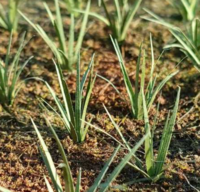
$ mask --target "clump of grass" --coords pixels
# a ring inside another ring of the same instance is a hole
[[[179,87],[178,91],[175,104],[172,113],[171,118],[170,116],[170,112],[168,115],[165,123],[159,148],[157,154],[154,153],[155,149],[154,148],[154,134],[156,127],[156,125],[158,120],[157,118],[159,112],[157,108],[157,113],[154,119],[153,125],[150,124],[148,115],[148,111],[145,97],[144,92],[142,92],[143,108],[145,127],[145,134],[148,136],[145,138],[144,147],[145,153],[144,158],[145,156],[145,161],[144,161],[140,159],[135,155],[133,155],[134,161],[133,160],[128,163],[129,165],[138,171],[146,177],[146,179],[155,182],[159,180],[162,176],[165,169],[164,170],[164,165],[169,148],[172,136],[174,126],[175,126],[177,112],[180,98],[180,89]],[[131,147],[128,142],[125,138],[120,130],[120,128],[115,122],[111,115],[105,107],[105,109],[110,119],[118,133],[122,141],[122,142],[116,139],[109,134],[107,133],[103,130],[96,127],[96,129],[97,129],[109,136],[120,144],[128,150],[130,151]],[[131,184],[135,182],[135,181],[131,182],[131,181],[127,184]]]
[[[172,136],[174,125],[175,127],[176,118],[180,97],[180,89],[179,87],[176,100],[172,114],[170,118],[170,113],[168,113],[167,119],[165,123],[164,128],[162,135],[158,152],[157,157],[156,156],[155,158],[153,141],[154,137],[154,132],[156,128],[157,116],[156,114],[155,120],[153,126],[150,125],[149,120],[147,108],[145,98],[143,93],[143,106],[144,114],[145,128],[145,132],[148,136],[145,141],[145,151],[146,169],[148,177],[149,178],[153,181],[156,181],[160,179],[162,175],[164,170],[163,168],[165,161],[169,148]]]
[[[198,7],[199,0],[177,0],[179,1],[175,0],[169,0],[169,1],[178,11],[181,15],[183,19],[183,20],[187,21],[191,21],[195,18],[197,9]]]
[[[32,119],[32,121],[33,125],[39,139],[40,143],[40,148],[39,148],[43,159],[47,168],[49,174],[53,185],[56,192],[80,192],[81,190],[81,169],[80,169],[78,174],[76,186],[75,187],[71,171],[68,160],[63,147],[55,131],[49,121],[47,120],[48,127],[49,126],[58,147],[58,150],[62,158],[63,163],[59,164],[59,169],[60,167],[63,171],[63,178],[65,185],[65,189],[62,187],[59,175],[57,173],[56,168],[53,161],[49,151],[37,127],[33,121]],[[120,146],[117,147],[113,154],[104,166],[98,176],[95,180],[93,184],[87,191],[88,192],[105,192],[109,189],[110,185],[116,178],[132,156],[143,143],[145,139],[145,137],[143,137],[131,151],[124,158],[114,170],[106,179],[103,183],[103,181],[110,166],[117,154],[120,149]],[[49,192],[53,192],[53,189],[46,177],[44,176],[45,181]]]
[[[85,14],[82,21],[81,27],[78,38],[77,39],[75,37],[75,19],[73,14],[71,14],[71,21],[69,33],[68,46],[66,46],[66,41],[65,32],[63,26],[62,16],[60,11],[59,2],[58,0],[55,0],[56,14],[55,18],[46,3],[44,3],[44,5],[48,14],[56,33],[56,37],[58,38],[59,42],[59,47],[56,46],[56,44],[39,25],[32,23],[21,11],[20,13],[31,26],[36,30],[46,43],[49,47],[53,53],[56,59],[58,64],[60,65],[62,69],[71,70],[73,69],[73,64],[77,63],[79,53],[81,48],[85,33],[88,20],[88,18],[90,7],[91,2],[89,0],[86,9]],[[77,42],[75,44],[76,39]]]
[[[144,116],[142,105],[143,102],[142,97],[142,91],[145,92],[145,100],[147,104],[147,107],[148,111],[149,111],[157,95],[162,89],[165,84],[174,76],[179,72],[177,71],[169,75],[164,79],[156,86],[157,76],[154,75],[154,71],[156,64],[154,56],[154,52],[152,38],[150,35],[151,51],[151,68],[149,76],[149,81],[147,85],[146,92],[144,90],[145,86],[146,74],[146,58],[145,49],[144,51],[141,45],[140,50],[140,51],[137,63],[136,72],[135,85],[135,89],[133,89],[130,79],[126,70],[125,64],[117,42],[116,40],[111,39],[117,55],[123,76],[130,102],[132,114],[133,117],[137,119],[143,119],[143,114]],[[140,65],[141,67],[141,76],[140,73]],[[143,51],[143,56],[142,53],[142,49]]]
[[[123,44],[123,43],[125,39],[131,23],[142,1],[143,0],[135,0],[133,5],[131,2],[130,4],[128,0],[112,0],[114,1],[113,3],[115,7],[115,9],[113,12],[109,12],[108,7],[108,6],[105,2],[105,0],[99,1],[103,8],[105,13],[105,17],[99,14],[92,12],[89,14],[97,18],[106,24],[109,28],[111,32],[112,37],[117,40],[117,41],[120,45]],[[84,11],[76,10],[78,12],[85,13]]]
[[[59,112],[58,114],[50,105],[46,104],[63,120],[65,126],[71,137],[75,143],[80,143],[84,141],[88,130],[89,125],[88,127],[85,123],[86,115],[89,102],[94,85],[96,77],[93,77],[93,68],[94,56],[93,56],[89,65],[87,69],[82,78],[81,80],[80,75],[80,57],[77,63],[77,70],[76,85],[75,106],[73,105],[71,95],[69,91],[65,80],[63,74],[62,70],[60,66],[55,64],[59,82],[60,87],[64,103],[62,103],[58,97],[56,95],[54,91],[47,82],[45,82],[58,108]],[[87,77],[88,79],[88,83],[85,90],[84,90]]]
[[[9,0],[8,3],[8,7],[5,12],[5,8],[0,4],[0,27],[1,27],[9,31],[9,32],[13,31],[13,32],[17,31],[18,25],[19,16],[18,11],[17,12],[19,6],[22,1],[20,0]]]
[[[143,17],[144,19],[164,26],[169,30],[176,40],[177,41],[173,44],[168,45],[164,48],[168,49],[173,48],[177,48],[181,50],[192,62],[192,63],[197,70],[200,71],[200,22],[199,18],[194,19],[193,21],[189,23],[189,30],[184,31],[184,30],[167,22],[160,17],[155,14],[147,9],[144,10],[152,17]]]
[[[13,60],[11,61],[10,57],[10,53],[12,40],[12,32],[9,39],[9,44],[7,50],[5,61],[1,60],[0,61],[0,103],[7,112],[10,112],[9,108],[12,106],[15,99],[17,95],[20,90],[23,83],[23,81],[19,81],[20,75],[25,67],[31,59],[33,57],[30,57],[27,61],[26,60],[22,66],[19,66],[20,60],[20,56],[23,49],[25,45],[24,41],[25,35],[26,34],[23,35],[20,46]]]

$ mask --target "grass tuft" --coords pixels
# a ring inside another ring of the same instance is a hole
[[[108,6],[105,2],[105,0],[100,0],[99,3],[102,6],[105,13],[105,17],[97,13],[91,12],[90,11],[90,15],[95,17],[105,23],[109,28],[111,32],[112,37],[117,40],[117,41],[120,45],[123,44],[124,41],[128,32],[130,25],[142,1],[143,0],[135,0],[133,5],[131,2],[130,4],[128,0],[113,0],[114,8],[114,10],[111,14],[109,11]],[[77,10],[75,11],[82,13],[87,13],[84,11],[75,9]]]
[[[147,9],[143,9],[152,17],[143,17],[143,19],[159,24],[166,27],[169,30],[176,40],[176,42],[172,44],[166,46],[165,49],[177,48],[181,50],[192,62],[192,63],[197,70],[200,71],[200,22],[199,18],[194,19],[191,23],[190,21],[188,28],[190,29],[185,31],[180,28],[169,23],[164,20],[152,12]]]
[[[25,45],[24,41],[25,37],[25,32],[24,34],[21,41],[20,47],[19,47],[17,52],[12,61],[11,62],[10,53],[12,41],[12,32],[10,35],[8,49],[7,47],[7,52],[5,60],[6,61],[0,60],[0,103],[6,111],[10,113],[10,112],[9,108],[12,106],[15,99],[23,84],[25,80],[21,81],[19,79],[22,72],[24,68],[29,62],[32,58],[31,56],[28,60],[27,60],[20,66],[19,67],[20,60],[20,56],[23,49]]]
[[[40,25],[35,24],[30,20],[21,12],[20,13],[27,22],[36,30],[46,43],[49,47],[53,53],[57,61],[57,62],[61,67],[63,69],[71,71],[73,69],[73,65],[77,62],[79,53],[81,48],[85,33],[88,20],[88,17],[90,8],[91,0],[89,0],[86,9],[82,22],[81,28],[77,40],[75,37],[75,19],[73,14],[71,14],[71,21],[69,33],[68,46],[66,46],[66,40],[65,33],[63,25],[62,17],[58,0],[54,0],[55,4],[56,12],[55,18],[53,15],[50,9],[46,3],[44,3],[44,5],[49,16],[51,22],[53,26],[56,33],[56,36],[59,41],[59,47],[57,47],[55,42],[50,38]]]
[[[183,20],[187,21],[191,21],[195,18],[198,5],[199,1],[200,0],[182,0],[176,1],[178,0],[169,0],[170,4],[178,10],[178,11],[181,15],[183,19]]]
[[[85,125],[85,122],[87,110],[92,91],[95,81],[96,77],[93,78],[93,68],[94,56],[93,56],[89,65],[87,69],[82,78],[81,80],[80,77],[80,57],[77,63],[77,70],[76,85],[75,106],[73,105],[71,96],[64,78],[62,70],[60,66],[55,64],[59,82],[62,95],[64,103],[62,103],[56,95],[54,91],[46,81],[46,84],[58,108],[59,112],[59,114],[56,112],[57,116],[58,114],[62,120],[63,121],[66,128],[74,142],[79,143],[83,142],[85,139],[88,129],[89,126]],[[84,89],[86,83],[87,77],[88,79],[88,83],[85,90]],[[49,104],[48,106],[55,111],[57,110],[53,109]],[[92,120],[91,118],[90,121]]]
[[[19,6],[22,1],[23,0],[8,0],[8,7],[6,11],[5,12],[5,8],[0,4],[0,27],[4,28],[4,29],[9,31],[10,33],[12,32],[16,32],[18,27],[18,25],[19,15],[17,9],[18,11]]]
[[[117,41],[112,38],[111,39],[117,55],[124,80],[126,88],[129,98],[131,107],[132,115],[134,118],[139,119],[143,119],[143,114],[144,116],[142,105],[143,105],[142,92],[144,92],[145,96],[145,100],[147,104],[147,108],[149,112],[157,95],[162,89],[167,82],[179,72],[177,71],[169,75],[163,79],[156,87],[157,76],[154,75],[154,70],[156,65],[154,56],[153,43],[152,38],[150,35],[151,53],[151,68],[149,76],[149,81],[147,85],[146,91],[144,91],[145,87],[146,73],[146,54],[141,45],[136,68],[135,89],[133,89],[129,76],[126,70],[125,64],[119,47]],[[141,69],[141,75],[140,72],[140,67]]]
[[[56,171],[56,168],[53,161],[49,151],[36,125],[32,119],[31,120],[33,125],[39,139],[40,143],[40,151],[46,166],[51,179],[53,185],[56,192],[80,192],[81,186],[81,168],[79,171],[77,179],[77,182],[76,187],[74,184],[71,171],[68,160],[63,147],[57,135],[49,121],[47,119],[47,123],[57,143],[59,152],[62,158],[63,163],[59,164],[59,169],[60,167],[63,171],[63,177],[65,185],[65,191],[63,188],[61,184],[60,178]],[[113,171],[106,179],[104,182],[103,180],[110,166],[117,154],[120,149],[120,146],[117,147],[114,152],[110,158],[105,164],[101,171],[95,180],[93,184],[87,191],[88,192],[105,192],[109,189],[111,184],[116,178],[132,156],[143,143],[146,137],[145,135],[136,145],[121,161],[118,165]],[[53,192],[53,189],[50,184],[46,177],[44,176],[45,181],[49,192]]]

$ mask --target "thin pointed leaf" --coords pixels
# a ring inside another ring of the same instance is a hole
[[[79,169],[79,174],[78,175],[76,187],[75,192],[80,192],[81,190],[81,177],[82,171],[83,170]]]
[[[145,155],[146,167],[148,175],[152,175],[152,172],[154,168],[154,160],[153,149],[152,136],[151,134],[149,121],[147,108],[146,103],[145,96],[143,90],[142,91],[143,107],[144,114],[145,128],[145,133],[147,136],[145,140]]]
[[[169,122],[167,121],[165,126],[163,135],[162,136],[161,142],[158,153],[158,156],[156,160],[156,167],[155,169],[156,175],[160,174],[163,168],[163,167],[167,154],[171,140],[172,134],[176,119],[180,97],[180,92],[181,90],[179,86],[178,90],[175,105],[172,114],[171,119],[170,117]]]
[[[41,145],[41,153],[45,161],[46,167],[47,165],[48,171],[49,173],[55,188],[57,192],[63,192],[62,187],[60,182],[59,177],[57,174],[56,169],[53,162],[52,158],[44,141],[37,127],[32,119],[31,120],[33,125],[36,132]]]
[[[44,177],[45,181],[48,191],[49,192],[54,192],[53,189],[50,184],[45,175]]]
[[[55,139],[58,146],[59,152],[60,153],[65,166],[64,167],[64,174],[65,186],[66,186],[65,190],[68,192],[74,192],[74,188],[72,174],[70,168],[69,163],[67,158],[63,147],[57,135],[50,122],[46,119],[47,123],[48,124],[53,135]]]
[[[135,95],[133,91],[132,85],[126,70],[125,67],[125,65],[120,51],[117,41],[114,41],[111,36],[111,39],[117,55],[118,57],[119,62],[121,69],[121,70],[123,74],[124,81],[126,86],[126,89],[128,93],[131,104],[132,111],[134,116],[136,115],[135,106]]]

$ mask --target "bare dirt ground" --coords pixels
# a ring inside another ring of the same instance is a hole
[[[178,85],[182,88],[178,117],[166,163],[167,167],[163,178],[156,183],[138,181],[144,177],[136,171],[127,166],[118,177],[114,184],[121,184],[134,180],[139,182],[127,187],[125,191],[175,191],[195,191],[190,185],[200,189],[200,112],[199,99],[194,97],[200,92],[200,75],[192,66],[190,62],[186,60],[182,64],[177,65],[184,55],[177,50],[171,50],[164,53],[156,68],[160,81],[166,75],[178,69],[181,71],[164,87],[162,94],[157,100],[161,106],[159,117],[159,122],[156,132],[155,150],[157,148],[167,113],[172,107],[174,103]],[[14,111],[18,121],[0,108],[0,185],[17,192],[41,192],[47,191],[44,180],[43,175],[48,175],[38,149],[38,140],[29,119],[32,117],[40,129],[43,136],[48,145],[56,165],[60,164],[60,159],[55,142],[43,118],[44,111],[40,108],[38,98],[46,99],[50,104],[55,105],[46,87],[42,82],[32,80],[26,82],[15,101]],[[110,156],[117,145],[113,140],[91,128],[85,142],[79,145],[74,144],[62,127],[61,121],[52,114],[48,114],[65,148],[75,180],[78,171],[81,166],[83,172],[82,179],[82,191],[86,190],[92,183],[106,161]],[[88,116],[94,115],[93,124],[100,127],[119,139],[115,130],[103,108],[103,104],[106,105],[115,120],[120,126],[123,133],[133,146],[144,135],[144,126],[142,121],[131,119],[129,103],[123,100],[108,83],[98,77],[97,79],[89,107]],[[151,1],[146,0],[142,5],[131,27],[123,49],[125,54],[126,65],[133,83],[135,78],[136,62],[141,42],[143,41],[148,52],[147,66],[150,66],[150,57],[149,34],[152,33],[154,43],[155,55],[158,59],[164,45],[173,39],[168,31],[160,26],[141,20],[140,16],[144,14],[142,7],[146,7],[176,23],[180,23],[174,9],[164,1],[155,0]],[[95,72],[109,79],[126,98],[127,96],[120,67],[109,38],[108,30],[101,22],[91,19],[90,26],[86,35],[82,50],[82,71],[89,62],[92,53],[96,52],[95,67]],[[33,54],[34,58],[25,69],[21,78],[32,77],[39,77],[49,82],[56,92],[60,93],[54,65],[51,60],[53,56],[49,49],[40,37],[26,22],[22,20],[19,29],[19,33],[14,34],[14,43],[12,49],[12,55],[16,52],[22,32],[26,29],[28,43],[21,57],[22,62]],[[40,23],[49,34],[53,35],[51,25],[41,2],[37,0],[28,2],[24,10],[25,14],[35,22]],[[9,34],[0,28],[0,58],[5,57]],[[66,80],[72,93],[75,93],[75,72],[66,75]],[[69,27],[69,20],[63,9],[66,32]],[[111,167],[111,171],[116,166],[123,153],[122,151]],[[155,115],[156,104],[149,113],[152,120]],[[192,107],[192,111],[186,116],[182,118]],[[6,4],[6,0],[1,1]],[[47,2],[52,6],[52,2]]]

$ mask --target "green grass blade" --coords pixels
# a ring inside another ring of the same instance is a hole
[[[65,81],[61,67],[54,62],[56,61],[53,61],[55,66],[58,77],[60,87],[64,102],[65,109],[67,113],[67,116],[69,120],[70,121],[72,122],[73,125],[75,122],[74,117],[74,113],[73,106],[70,93],[67,85]]]
[[[98,19],[104,23],[108,26],[109,26],[109,21],[104,17],[99,14],[98,14],[94,12],[89,12],[89,15],[94,17]],[[76,9],[73,10],[79,13],[85,14],[87,12],[82,10]]]
[[[83,19],[81,28],[77,42],[75,50],[75,55],[77,58],[80,51],[82,44],[86,29],[88,21],[89,14],[91,2],[91,0],[88,0],[88,1],[85,13],[84,12],[84,17]]]
[[[180,97],[180,92],[181,90],[179,86],[178,90],[175,105],[172,114],[171,118],[170,118],[168,123],[167,121],[163,132],[163,133],[160,146],[159,148],[158,155],[156,160],[155,169],[155,175],[157,175],[161,173],[163,169],[163,167],[167,154],[171,140],[172,134],[176,119]]]
[[[117,54],[120,66],[123,76],[126,87],[126,89],[128,93],[131,104],[132,112],[134,116],[136,115],[135,106],[135,95],[133,91],[132,85],[126,70],[122,55],[121,54],[117,41],[114,41],[111,36],[111,40],[113,44],[116,54]]]
[[[79,170],[79,174],[78,175],[76,187],[75,192],[80,192],[81,190],[81,176],[82,172],[80,168]],[[67,192],[67,191],[66,190],[66,192]]]
[[[54,91],[51,87],[46,81],[45,83],[51,94],[59,110],[59,112],[60,112],[63,119],[65,123],[66,127],[69,132],[71,131],[71,127],[70,118],[69,120],[67,114],[66,116],[66,111],[63,106],[62,104],[56,95]]]
[[[8,66],[10,58],[10,53],[12,41],[13,32],[11,32],[9,38],[9,42],[6,54],[5,65]]]
[[[63,59],[62,61],[63,56],[57,48],[54,42],[50,39],[45,31],[38,25],[36,25],[27,18],[23,13],[19,11],[20,15],[22,15],[23,18],[34,28],[43,39],[49,47],[53,53],[56,58],[58,62],[58,63],[62,65],[63,63]]]
[[[113,25],[114,25],[110,14],[108,10],[107,9],[105,2],[105,0],[102,0],[102,5],[104,9],[108,22],[109,20],[109,25],[107,25],[113,27]]]
[[[4,10],[4,8],[0,3],[0,26],[5,29],[8,30],[9,28],[9,20],[7,18],[6,14]]]
[[[143,108],[144,117],[145,125],[145,133],[147,136],[145,140],[145,155],[146,167],[148,175],[152,176],[152,172],[154,168],[154,161],[153,148],[152,137],[150,129],[151,129],[150,126],[147,107],[146,104],[146,102],[144,92],[142,89]]]
[[[42,98],[37,99],[39,100],[40,106],[41,108],[48,112],[50,112],[50,110],[54,112],[60,119],[62,119],[62,115],[61,117],[60,113],[58,113],[56,109],[53,109],[55,108],[51,106],[47,101]],[[64,119],[63,122],[65,125]]]
[[[120,10],[120,5],[118,0],[114,0],[116,10],[118,19],[118,22],[121,23],[122,21],[122,16]]]
[[[180,71],[177,71],[169,75],[159,83],[159,84],[155,89],[153,92],[152,96],[148,98],[149,100],[147,105],[148,111],[149,111],[157,95],[167,82],[179,72]]]
[[[37,127],[32,119],[31,120],[31,121],[37,134],[39,140],[41,145],[41,152],[44,159],[49,173],[53,183],[54,187],[57,192],[63,192],[62,187],[60,182],[59,177],[57,174],[56,169],[51,156],[45,143]]]
[[[141,78],[140,87],[140,91],[138,95],[137,104],[136,118],[140,120],[143,118],[143,99],[142,92],[144,92],[145,83],[146,71],[146,53],[144,49],[143,54],[142,69]]]
[[[77,65],[77,71],[76,82],[76,86],[75,103],[75,130],[77,134],[78,140],[79,143],[81,140],[81,118],[82,102],[81,88],[80,75],[80,54],[78,60]]]
[[[112,86],[117,93],[123,97],[123,96],[114,84],[108,79],[98,74],[97,73],[97,77],[98,77],[104,80]]]
[[[150,38],[151,52],[151,65],[150,80],[150,85],[151,89],[153,86],[152,85],[153,79],[153,75],[155,67],[155,63],[154,52],[153,42],[152,38],[152,34],[150,34]]]
[[[56,20],[54,21],[55,25],[55,29],[56,29],[58,35],[57,35],[59,39],[61,49],[66,55],[67,50],[66,49],[66,42],[64,32],[63,23],[61,14],[60,10],[59,1],[57,0],[55,0],[56,14]]]
[[[22,39],[20,43],[20,45],[14,58],[10,67],[9,72],[10,70],[8,77],[8,81],[11,81],[12,74],[16,75],[17,71],[17,69],[21,53],[24,47],[25,34],[27,33],[24,33],[22,37]]]
[[[45,1],[44,6],[47,12],[51,22],[54,27],[54,20],[55,20],[53,15],[50,9],[49,8],[49,7]]]
[[[49,192],[54,192],[53,189],[50,184],[45,175],[44,177],[45,181],[48,191]]]
[[[13,76],[11,87],[10,85],[9,90],[8,97],[10,98],[11,102],[17,95],[21,87],[20,85],[20,88],[17,86],[16,86],[20,76],[22,72],[25,67],[30,61],[33,57],[32,55],[26,62],[25,60],[25,63],[20,67],[19,71],[14,74],[14,78]]]
[[[128,14],[123,22],[124,22],[124,24],[122,28],[122,32],[121,37],[123,39],[125,39],[125,37],[131,22],[132,22],[132,20],[138,9],[142,1],[143,0],[137,0],[135,1],[134,2],[134,3]]]
[[[138,104],[139,90],[139,80],[140,68],[142,53],[142,46],[143,46],[141,43],[140,50],[137,62],[136,68],[136,72],[135,85],[135,102],[134,100],[135,104],[135,113],[138,114]]]
[[[65,152],[60,140],[59,139],[57,135],[50,122],[46,119],[46,121],[55,139],[58,146],[59,152],[61,156],[65,166],[64,167],[64,172],[65,170],[64,176],[65,186],[65,190],[68,192],[74,192],[74,188],[72,175],[68,160],[66,156]]]
[[[81,94],[82,96],[84,86],[89,73],[90,72],[94,62],[95,53],[94,55],[93,53],[92,58],[87,69],[82,78],[80,86]]]
[[[74,64],[73,61],[74,63],[73,53],[74,55],[74,39],[75,27],[75,23],[74,16],[75,15],[71,14],[71,21],[69,35],[69,39],[68,52],[68,56],[69,64],[70,66]]]
[[[90,98],[91,96],[92,90],[94,86],[96,79],[96,75],[95,77],[92,81],[91,76],[90,78],[86,92],[86,94],[84,102],[81,103],[83,103],[82,110],[83,108],[82,113],[82,120],[84,120],[85,120],[88,107]],[[81,124],[82,140],[82,141],[84,140],[87,133],[87,131],[89,127],[87,125],[85,128],[85,124],[84,121],[82,121]]]

